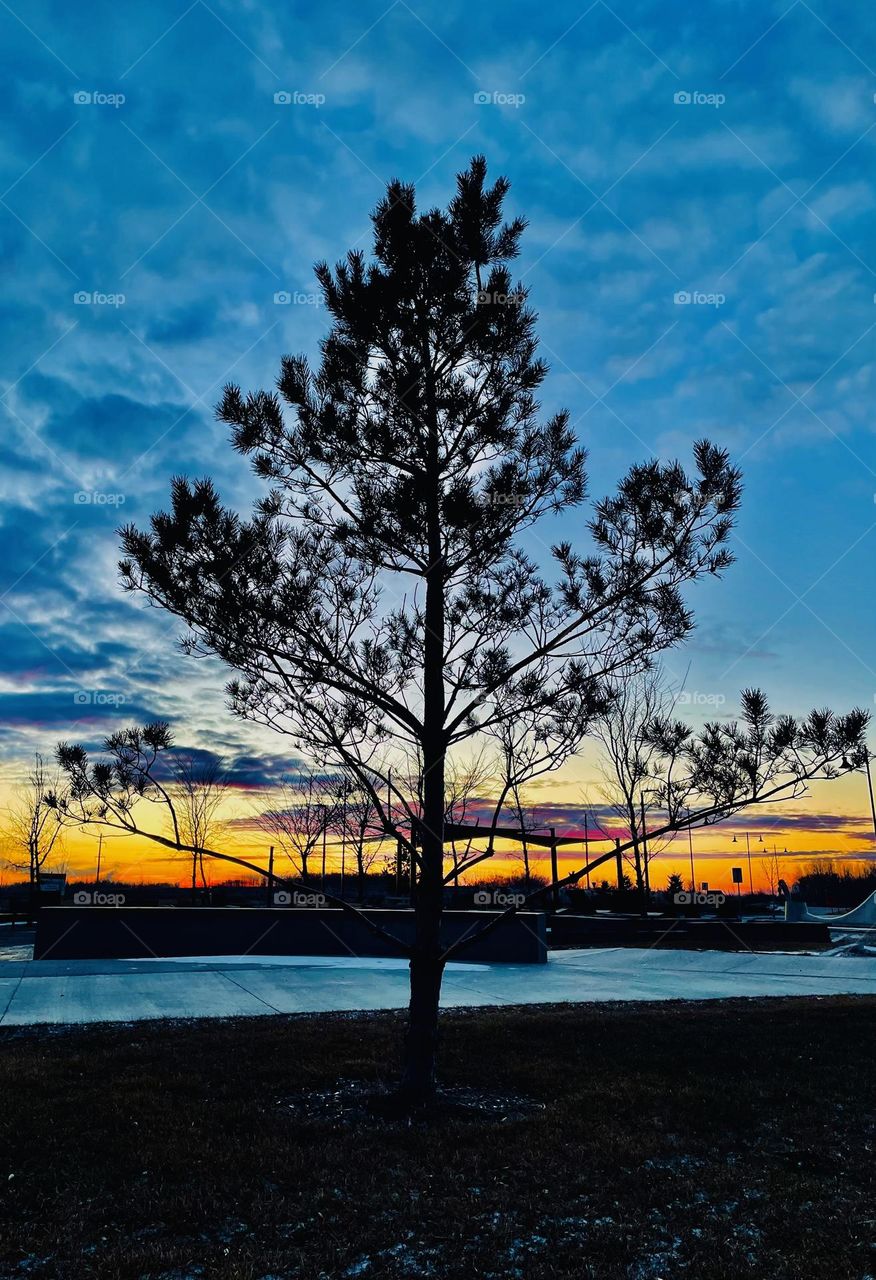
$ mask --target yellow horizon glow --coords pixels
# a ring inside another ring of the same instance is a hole
[[[873,860],[876,842],[867,825],[871,822],[864,779],[854,775],[814,786],[812,795],[785,808],[787,812],[812,817],[812,828],[796,824],[786,832],[782,827],[782,805],[758,808],[738,817],[750,832],[752,876],[755,889],[768,888],[768,877],[761,863],[776,849],[782,878],[792,883],[814,860],[836,861],[839,866]],[[103,828],[101,879],[139,883],[162,882],[183,885],[191,882],[191,857],[187,854],[177,855],[143,837],[125,835]],[[732,844],[733,829],[719,826],[695,829],[692,838],[697,887],[706,882],[712,888],[732,892],[731,867],[743,867],[742,892],[748,889],[749,871],[744,835],[737,826],[738,843]],[[67,829],[59,856],[53,860],[55,869],[66,869],[69,880],[93,880],[96,875],[99,827]],[[257,830],[227,829],[215,845],[218,851],[246,859],[267,870],[270,838]],[[664,888],[669,874],[680,874],[686,886],[690,880],[690,859],[687,834],[683,832],[651,862],[651,882],[654,889]],[[477,866],[462,882],[522,874],[522,860],[513,857],[513,844],[499,843],[494,858]],[[538,788],[538,803],[581,804],[580,780],[555,778]],[[209,857],[204,864],[210,884],[251,874]],[[558,859],[561,875],[584,866],[584,840],[579,847],[560,849]],[[223,805],[222,820],[244,817],[245,794],[233,792]],[[548,849],[530,849],[531,872],[547,877],[551,865]],[[834,813],[839,823],[857,824],[854,830],[827,831],[816,825],[821,813]],[[330,839],[327,843],[326,867],[329,872],[341,871],[341,844]],[[615,866],[611,860],[594,872],[594,883],[615,882]],[[277,875],[294,875],[291,864],[278,848],[274,867]],[[610,844],[590,839],[590,858],[608,850]],[[321,846],[310,860],[313,874],[321,870]],[[2,878],[7,883],[18,877],[7,869]],[[625,861],[625,872],[632,877],[630,865]],[[348,850],[347,872],[353,860]]]

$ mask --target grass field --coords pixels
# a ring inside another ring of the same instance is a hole
[[[388,1080],[397,1062],[400,1015],[329,1015],[0,1032],[0,1277],[268,1280],[283,1277],[459,1277],[657,1280],[863,1280],[876,1274],[873,1091],[876,1001],[867,997],[632,1005],[567,1006],[451,1013],[443,1019],[442,1078],[450,1092],[438,1119],[410,1123],[372,1113],[362,1089]]]

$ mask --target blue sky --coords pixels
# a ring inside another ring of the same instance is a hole
[[[689,715],[710,698],[731,714],[741,686],[760,684],[782,710],[875,703],[873,570],[876,480],[873,417],[876,257],[872,174],[876,127],[876,22],[866,6],[842,3],[562,4],[361,3],[270,5],[257,0],[75,6],[37,0],[0,6],[7,121],[0,146],[3,367],[0,749],[8,767],[60,737],[96,737],[113,723],[160,715],[175,721],[185,742],[249,760],[278,746],[226,714],[219,665],[182,659],[174,647],[178,624],[119,592],[115,527],[163,505],[172,473],[213,474],[227,500],[246,507],[257,488],[211,413],[224,381],[270,386],[284,352],[315,352],[327,319],[315,300],[312,263],[368,244],[369,212],[390,177],[417,182],[420,207],[447,202],[455,173],[478,151],[513,183],[508,209],[530,219],[518,271],[530,289],[551,371],[542,396],[546,412],[565,404],[591,456],[591,492],[601,496],[636,458],[689,455],[692,441],[703,434],[727,446],[745,472],[745,497],[730,575],[691,593],[699,625],[692,643],[668,664],[690,691]],[[586,516],[576,515],[561,532],[574,538]]]

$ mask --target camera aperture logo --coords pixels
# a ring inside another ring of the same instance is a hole
[[[118,907],[125,905],[126,897],[124,893],[106,893],[102,891],[90,891],[80,890],[73,893],[73,903],[77,906],[101,906]]]
[[[678,891],[673,896],[673,902],[677,905],[692,905],[717,907],[724,903],[727,895],[719,891],[697,891],[692,893],[688,891]]]

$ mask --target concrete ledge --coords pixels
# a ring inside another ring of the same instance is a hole
[[[830,933],[826,923],[787,923],[783,921],[742,921],[731,918],[708,920],[673,917],[596,916],[561,913],[551,917],[548,927],[549,944],[554,947],[608,946],[619,945],[624,946],[699,947],[707,949],[750,950],[815,949],[830,946]]]
[[[227,955],[332,956],[390,957],[404,954],[371,932],[362,921],[334,908],[143,908],[83,906],[43,908],[39,914],[34,952],[34,960],[92,959]],[[501,923],[489,936],[464,945],[457,957],[467,961],[542,964],[547,962],[545,916],[538,913],[522,913]],[[441,936],[445,946],[476,932],[498,913],[479,912],[444,912]],[[412,911],[368,910],[367,916],[406,943],[413,939],[414,920]]]

